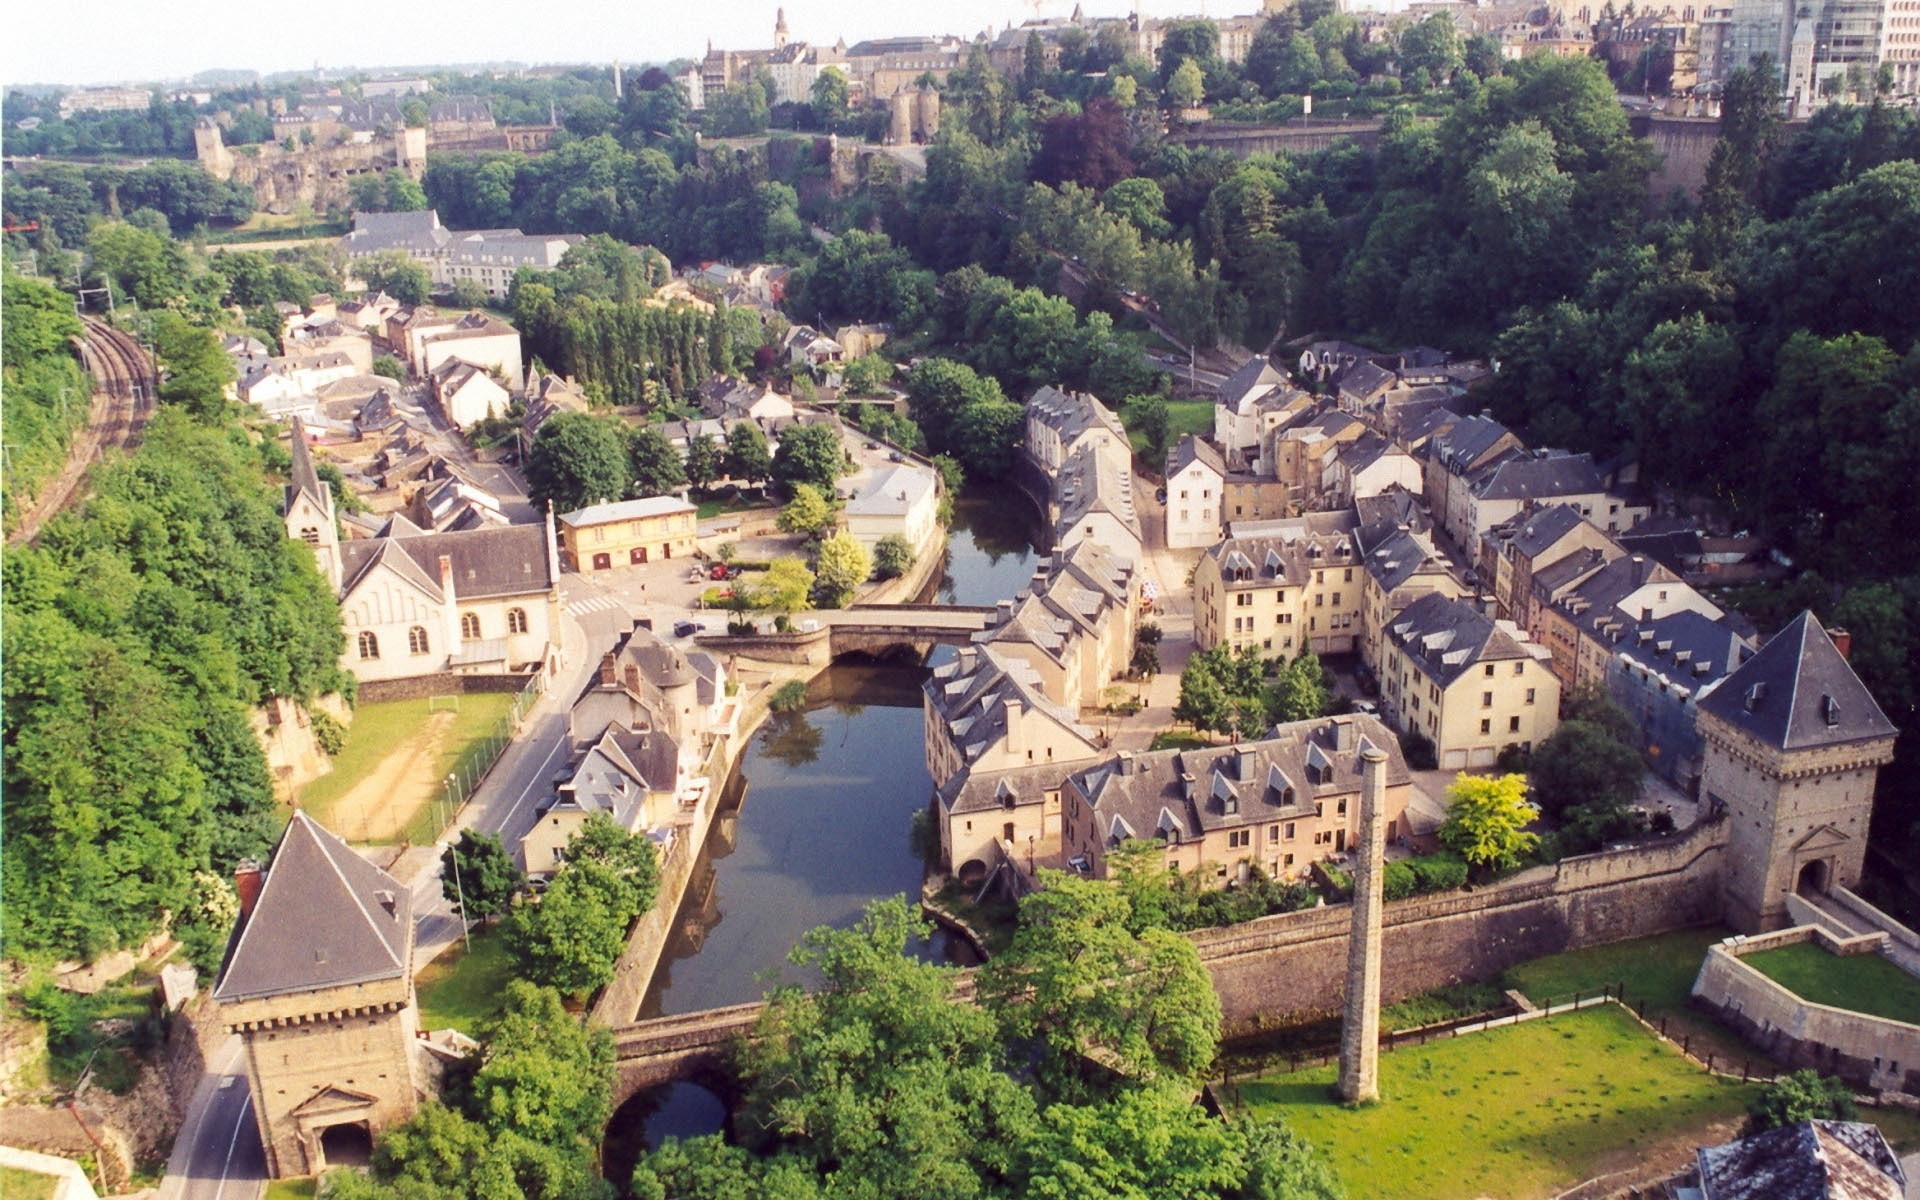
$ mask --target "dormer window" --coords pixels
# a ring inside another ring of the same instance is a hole
[[[1747,689],[1744,698],[1744,706],[1748,712],[1757,712],[1766,697],[1766,684],[1762,682],[1756,682]]]
[[[1837,727],[1840,722],[1840,710],[1837,702],[1831,694],[1822,696],[1821,710],[1826,725],[1830,728]]]

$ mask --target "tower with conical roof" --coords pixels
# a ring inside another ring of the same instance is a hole
[[[784,7],[776,9],[776,20],[773,47],[776,51],[785,49],[789,41],[789,30],[784,13]]]
[[[1891,761],[1896,730],[1852,669],[1841,647],[1811,612],[1804,611],[1699,702],[1697,721],[1705,746],[1701,786],[1703,798],[1729,822],[1723,887],[1728,924],[1746,933],[1777,929],[1788,923],[1787,898],[1792,892],[1856,887],[1861,876],[1878,767]]]
[[[253,1111],[271,1177],[306,1176],[333,1166],[365,1161],[377,1133],[410,1117],[418,1105],[413,1049],[417,1019],[412,982],[413,924],[409,890],[303,813],[295,811],[264,874],[244,867],[238,878],[243,912],[213,994],[223,1023],[243,1038]]]
[[[307,443],[303,421],[296,416],[291,423],[291,465],[283,503],[283,517],[289,535],[304,542],[312,549],[321,572],[335,591],[339,591],[342,575],[338,533],[332,489],[318,477]]]

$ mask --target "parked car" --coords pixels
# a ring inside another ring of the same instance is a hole
[[[714,563],[708,572],[708,579],[715,581],[723,581],[731,578],[727,564],[723,563]]]
[[[674,636],[684,638],[704,631],[702,626],[693,620],[682,620],[675,623],[673,630]]]
[[[906,461],[905,456],[901,453],[896,451],[889,454],[890,461],[897,463],[903,463]]]
[[[1377,717],[1379,716],[1379,709],[1377,704],[1370,700],[1358,700],[1353,703],[1351,712]]]

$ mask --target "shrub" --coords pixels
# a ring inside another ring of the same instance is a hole
[[[790,680],[777,688],[770,701],[770,709],[775,712],[788,713],[804,711],[807,704],[807,688],[804,682],[797,680]]]
[[[45,1023],[49,1043],[55,1045],[66,1042],[78,1031],[82,1020],[80,1011],[73,995],[61,989],[49,978],[42,978],[28,987],[22,995],[23,1006],[28,1017]]]
[[[750,619],[739,617],[730,617],[727,626],[728,634],[735,636],[749,636],[758,632],[755,623]]]
[[[1406,862],[1407,867],[1415,877],[1417,890],[1421,893],[1428,893],[1452,890],[1465,885],[1468,872],[1465,862],[1452,854],[1441,853],[1414,857]]]
[[[1410,769],[1419,770],[1431,770],[1437,768],[1437,751],[1433,741],[1417,731],[1408,731],[1400,736],[1402,752]]]
[[[1414,895],[1418,889],[1418,878],[1412,868],[1404,862],[1397,861],[1386,863],[1382,874],[1382,894],[1386,900],[1399,900],[1408,898]]]
[[[1353,881],[1351,876],[1341,868],[1331,863],[1316,864],[1316,869],[1328,889],[1338,898],[1343,898],[1351,895],[1353,890]]]
[[[877,543],[874,553],[874,574],[877,579],[886,580],[901,576],[914,565],[916,556],[912,546],[902,536],[895,534],[884,537]]]
[[[1675,818],[1671,812],[1664,810],[1660,810],[1653,813],[1650,819],[1649,824],[1651,831],[1657,834],[1665,834],[1672,833],[1676,828]]]
[[[312,711],[310,715],[310,725],[316,742],[321,750],[330,757],[338,755],[344,746],[347,731],[340,721],[324,711]]]
[[[1857,1114],[1851,1090],[1841,1080],[1822,1075],[1812,1069],[1803,1069],[1781,1077],[1764,1086],[1749,1104],[1747,1125],[1743,1132],[1748,1136],[1808,1120],[1854,1120]]]

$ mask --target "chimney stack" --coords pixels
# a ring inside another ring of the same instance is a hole
[[[1837,651],[1844,660],[1850,660],[1851,642],[1851,635],[1849,631],[1841,627],[1830,627],[1827,632]]]
[[[389,916],[396,915],[397,907],[395,894],[387,890],[383,890],[376,893],[376,899]]]
[[[1384,867],[1388,757],[1383,750],[1370,744],[1361,752],[1363,780],[1358,818],[1348,964],[1337,1092],[1342,1101],[1353,1105],[1378,1101],[1378,1067],[1383,914],[1382,876]]]
[[[608,652],[602,658],[598,676],[600,686],[607,687],[614,686],[617,681],[616,659],[614,653]]]
[[[1253,779],[1256,768],[1257,752],[1250,747],[1242,746],[1235,751],[1235,765],[1234,778],[1241,782],[1249,782]]]
[[[1008,697],[1002,701],[1006,732],[1005,740],[1007,748],[1010,752],[1017,753],[1023,749],[1019,732],[1020,717],[1023,709],[1021,701],[1015,697]]]
[[[263,886],[263,873],[260,865],[255,859],[244,859],[236,867],[234,873],[234,884],[240,906],[239,917],[244,922],[252,913]]]

